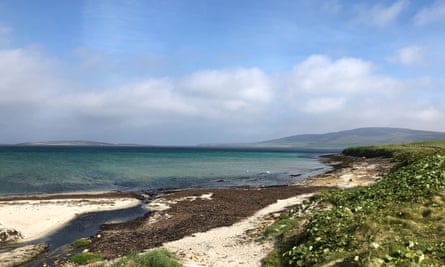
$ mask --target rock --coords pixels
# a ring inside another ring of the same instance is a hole
[[[0,225],[0,244],[3,243],[14,241],[21,239],[23,239],[22,233],[12,228],[4,228],[4,227]]]
[[[4,267],[8,267],[19,266],[31,260],[42,253],[48,248],[48,244],[44,243],[40,243],[36,244],[33,244],[17,248],[6,252],[0,253],[0,266]]]

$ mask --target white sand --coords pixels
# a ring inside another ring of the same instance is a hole
[[[248,229],[255,229],[260,223],[263,217],[269,214],[278,212],[283,210],[287,207],[299,204],[314,194],[304,194],[283,200],[279,200],[275,203],[257,212],[252,216],[231,226],[216,228],[203,233],[198,233],[176,241],[165,243],[164,247],[177,255],[185,267],[205,266],[207,267],[246,266],[250,267],[257,266],[261,266],[261,261],[273,248],[273,242],[268,242],[260,243],[253,241],[247,241],[243,237]]]
[[[87,197],[80,199],[39,200],[0,201],[0,225],[3,227],[12,228],[21,232],[24,238],[18,242],[33,240],[43,237],[58,229],[78,215],[85,213],[98,211],[113,210],[132,207],[138,205],[140,201],[133,198],[94,198],[88,199]]]

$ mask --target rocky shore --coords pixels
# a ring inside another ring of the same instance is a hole
[[[132,251],[141,251],[165,245],[169,249],[175,252],[186,266],[218,266],[218,262],[232,265],[258,266],[265,254],[273,248],[272,244],[258,244],[254,241],[246,238],[241,243],[239,237],[245,232],[264,225],[263,221],[270,217],[270,213],[280,212],[287,207],[301,203],[302,198],[297,196],[307,196],[321,190],[326,190],[333,187],[350,187],[360,185],[366,185],[382,178],[395,164],[388,159],[369,159],[340,156],[330,156],[323,159],[333,167],[332,171],[306,180],[299,185],[258,188],[208,189],[185,190],[172,192],[166,192],[158,196],[155,200],[148,203],[147,207],[151,212],[138,219],[122,223],[111,223],[103,225],[100,232],[92,238],[92,242],[89,251],[101,253],[106,259],[112,259],[126,254]],[[0,265],[3,266],[4,262],[5,253],[0,253]],[[230,262],[231,258],[242,259],[240,263]],[[228,233],[223,241],[214,236],[222,237],[224,233]],[[266,209],[271,206],[276,208]]]
[[[165,242],[173,241],[198,232],[204,232],[216,227],[229,226],[252,215],[257,211],[275,202],[279,199],[284,199],[298,195],[312,193],[321,189],[320,187],[294,186],[285,186],[281,187],[234,189],[212,189],[188,190],[166,194],[149,205],[155,212],[144,218],[124,223],[110,224],[103,225],[102,230],[94,239],[90,251],[101,253],[106,259],[127,254],[131,251],[139,251],[161,246]]]
[[[308,196],[321,190],[328,190],[334,187],[340,187],[365,186],[382,178],[395,166],[391,159],[371,159],[350,157],[339,155],[333,155],[323,158],[325,162],[333,167],[332,171],[306,180],[299,185],[259,188],[215,189],[188,190],[166,193],[149,204],[148,208],[154,211],[150,216],[134,221],[121,224],[104,225],[99,238],[93,238],[92,251],[98,252],[109,258],[123,255],[132,250],[140,251],[164,245],[168,249],[176,253],[181,259],[184,266],[259,266],[262,258],[272,249],[273,244],[259,244],[249,239],[243,233],[247,231],[255,231],[255,227],[265,227],[263,222],[270,219],[269,214],[282,211],[287,207],[299,204],[304,199],[297,196]],[[280,202],[288,204],[269,210],[266,208]]]

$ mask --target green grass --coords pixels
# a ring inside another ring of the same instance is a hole
[[[295,228],[299,221],[292,218],[287,215],[282,215],[279,220],[275,223],[267,227],[266,228],[264,232],[263,238],[266,239],[270,237],[276,237],[280,235],[285,232],[289,231],[290,229]]]
[[[99,254],[97,253],[84,252],[76,254],[70,258],[70,260],[72,263],[79,264],[81,265],[98,261],[102,259],[102,256]]]
[[[128,255],[110,266],[114,267],[180,267],[181,265],[175,258],[171,253],[164,249],[157,249],[150,252],[143,254],[139,254],[135,252]]]
[[[330,210],[317,211],[305,218],[307,222],[298,229],[290,227],[279,234],[281,246],[264,260],[264,266],[318,266],[335,262],[333,266],[443,266],[445,262],[445,141],[347,149],[346,154],[358,156],[392,156],[401,163],[400,167],[380,182],[371,186],[342,190],[330,190],[314,196],[312,200],[333,206]],[[298,221],[303,219],[290,216],[283,221],[287,225],[292,225],[292,220]],[[282,222],[277,222],[271,229],[278,227]]]
[[[354,147],[348,148],[343,151],[343,154],[352,156],[367,157],[380,157],[393,158],[403,165],[406,165],[415,161],[416,160],[431,154],[445,150],[445,140],[438,140],[436,141],[421,142],[409,143],[395,144],[375,146],[359,147]]]
[[[88,247],[91,244],[91,240],[90,240],[86,238],[81,238],[76,240],[70,245],[74,248],[84,248]]]

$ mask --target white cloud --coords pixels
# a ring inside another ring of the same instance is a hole
[[[279,84],[287,89],[288,94],[283,96],[287,101],[283,108],[290,114],[287,119],[297,124],[294,131],[301,131],[301,128],[328,131],[367,126],[385,126],[408,127],[416,129],[444,130],[443,126],[439,126],[440,117],[445,115],[445,110],[435,99],[441,99],[445,97],[444,92],[445,86],[430,77],[415,77],[405,80],[378,73],[373,63],[357,58],[341,58],[335,60],[322,55],[314,55],[296,65],[292,71],[287,74],[286,82]],[[308,132],[314,132],[314,130],[304,130]],[[282,75],[278,78],[283,80]]]
[[[303,111],[307,113],[324,113],[336,111],[337,111],[344,107],[345,101],[343,98],[314,98],[306,102],[306,103],[303,107]]]
[[[53,77],[55,62],[47,59],[37,48],[28,48],[5,50],[0,50],[0,82],[0,103],[4,105],[11,103],[21,102],[29,105],[34,104],[38,105],[46,100],[47,97],[55,87],[57,82]]]
[[[232,112],[238,111],[249,112],[257,110],[258,105],[262,105],[267,103],[272,100],[273,94],[269,79],[262,71],[256,68],[249,69],[241,68],[228,70],[212,70],[196,72],[180,81],[177,86],[185,94],[191,97],[191,100],[201,106],[207,106],[206,110],[211,114],[226,114],[227,111]]]
[[[407,114],[409,119],[414,119],[424,121],[435,121],[439,119],[443,116],[443,112],[441,112],[438,108],[434,107],[424,107],[417,110],[411,112]]]
[[[334,61],[327,57],[322,55],[315,55],[296,65],[290,75],[291,84],[291,92],[317,94],[330,93],[334,92],[339,93],[362,93],[371,92],[375,93],[379,91],[391,91],[397,89],[399,85],[396,80],[390,78],[377,75],[373,72],[373,65],[369,62],[355,58],[341,58]]]
[[[265,133],[269,137],[298,133],[328,131],[364,126],[377,125],[415,126],[416,121],[423,127],[441,127],[441,121],[445,114],[445,108],[436,99],[443,99],[443,84],[427,77],[407,81],[379,74],[374,63],[358,58],[345,58],[333,59],[323,55],[311,56],[300,62],[287,72],[270,75],[257,68],[245,68],[202,70],[179,78],[169,77],[160,78],[146,77],[130,81],[126,80],[107,87],[93,83],[85,87],[72,81],[62,82],[58,76],[59,66],[36,48],[0,50],[0,125],[3,131],[3,140],[25,141],[23,140],[81,138],[111,141],[126,140],[139,143],[190,144],[211,141],[236,141],[264,139]]]
[[[169,79],[147,79],[97,92],[84,92],[65,96],[59,100],[64,109],[71,116],[78,116],[86,120],[93,118],[98,118],[116,120],[124,124],[131,124],[134,126],[140,126],[147,125],[172,116],[187,116],[191,114],[197,114],[198,110],[187,102],[181,96],[174,93],[174,89],[172,83]]]
[[[441,22],[445,22],[445,1],[441,0],[436,0],[431,6],[427,6],[422,9],[414,16],[414,20],[415,24],[420,26],[425,25],[430,23]]]
[[[183,121],[198,119],[209,119],[237,121],[249,121],[252,115],[261,110],[260,106],[268,103],[272,98],[272,93],[267,75],[256,69],[244,69],[240,68],[232,70],[211,70],[194,73],[181,79],[164,78],[160,79],[148,78],[93,92],[75,92],[58,99],[58,101],[63,108],[65,116],[70,117],[75,117],[86,122],[90,120],[108,120],[135,127],[157,124],[162,122]],[[242,116],[238,115],[242,112]]]
[[[388,6],[386,6],[379,4],[370,7],[368,6],[363,6],[359,7],[358,12],[359,12],[357,20],[363,24],[377,26],[382,27],[387,25],[391,23],[396,20],[398,16],[402,13],[402,11],[406,9],[409,3],[407,0],[399,0]]]
[[[271,90],[270,92],[268,77],[260,70],[256,68],[250,69],[238,68],[240,69],[226,70],[214,70],[197,72],[186,78],[184,80],[182,84],[186,89],[193,93],[197,93],[205,97],[216,97],[224,99],[239,99],[251,102],[268,102],[271,98]]]
[[[411,46],[403,47],[398,51],[396,56],[390,57],[387,59],[389,62],[396,63],[404,65],[415,65],[419,64],[423,62],[424,52],[424,48],[418,45],[413,45]]]

